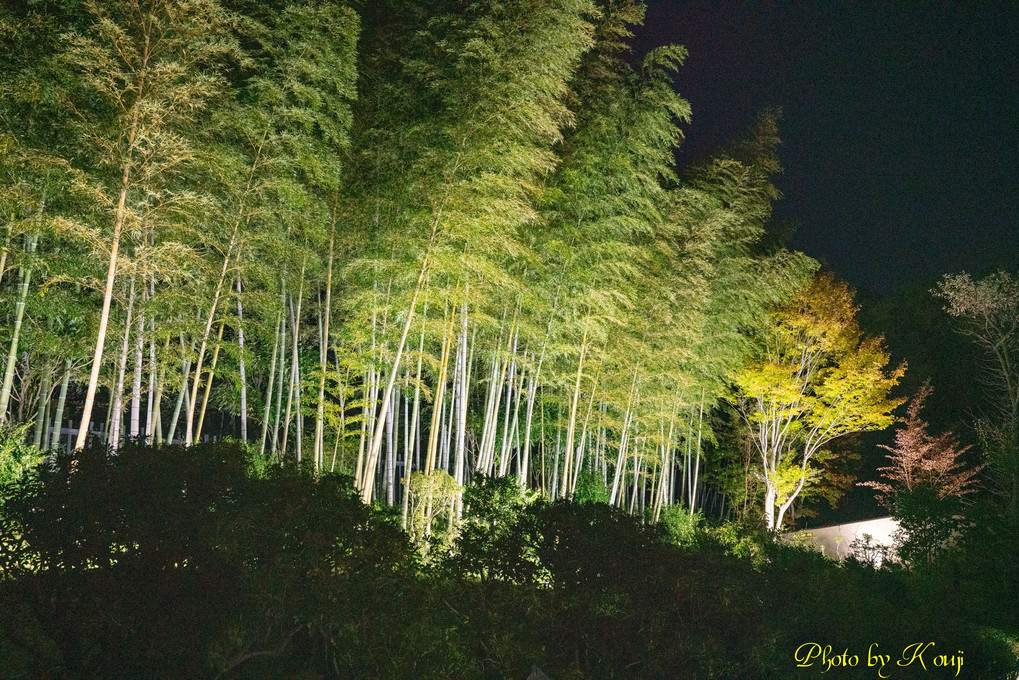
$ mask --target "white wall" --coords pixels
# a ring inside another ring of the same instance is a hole
[[[875,519],[805,530],[786,534],[782,537],[788,542],[798,542],[804,540],[805,535],[811,536],[814,543],[823,554],[834,559],[842,559],[850,555],[852,544],[858,539],[863,541],[865,533],[871,537],[871,543],[881,545],[893,550],[895,546],[894,535],[898,528],[898,523],[890,516]]]

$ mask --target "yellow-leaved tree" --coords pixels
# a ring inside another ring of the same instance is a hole
[[[811,465],[831,440],[849,433],[884,429],[894,422],[892,411],[903,402],[888,395],[904,373],[905,364],[887,371],[889,356],[884,350],[882,338],[863,337],[856,320],[852,289],[828,273],[820,273],[785,304],[771,311],[769,324],[756,334],[757,356],[733,375],[736,407],[750,428],[751,437],[762,459],[762,476],[766,488],[764,515],[768,530],[779,530],[786,513],[803,489],[817,480],[820,471]]]

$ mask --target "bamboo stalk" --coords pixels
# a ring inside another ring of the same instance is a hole
[[[135,298],[135,281],[133,276],[130,283],[129,301],[118,373],[111,410],[111,425],[109,431],[109,444],[115,450],[119,445],[121,425],[121,411],[124,379],[126,370],[130,331],[132,324],[132,317]]]
[[[55,427],[55,432],[49,447],[59,450],[60,444],[62,421],[70,377],[71,377],[72,362],[70,358],[65,359],[64,372],[59,393],[54,417]]]
[[[240,387],[240,432],[242,443],[246,445],[248,441],[248,433],[247,422],[248,418],[245,352],[243,322],[243,307],[241,297],[242,290],[240,274],[236,280],[238,324],[237,330],[238,352],[238,363]],[[273,359],[275,362],[275,347]],[[271,376],[274,369],[270,369]]]
[[[282,315],[278,315],[273,338],[273,348],[270,365],[268,385],[266,390],[265,407],[263,412],[261,436],[260,437],[260,453],[264,455],[268,431],[269,420],[270,418],[277,360],[280,347],[280,339],[282,319]]]
[[[21,267],[19,298],[15,304],[15,317],[2,385],[0,389],[0,424],[6,422],[8,409],[13,385],[13,381],[18,355],[18,348],[32,272],[32,266]],[[35,236],[26,236],[26,252],[31,254],[35,251],[37,240]]]
[[[221,347],[225,324],[225,321],[221,321],[213,353],[213,357],[208,372],[208,379],[205,385],[199,417],[196,429],[195,438],[197,441],[201,441],[202,430],[215,373],[216,368]]]

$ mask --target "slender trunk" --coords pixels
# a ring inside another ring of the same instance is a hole
[[[292,335],[291,339],[292,349],[290,383],[281,450],[281,455],[285,456],[288,445],[288,435],[293,403],[296,397],[297,407],[296,419],[298,424],[296,437],[297,459],[301,463],[300,400],[300,382],[299,341],[299,330],[303,299],[303,289],[306,260],[302,264],[297,305],[295,311],[292,294],[290,298],[290,308]]]
[[[193,340],[190,350],[185,351],[183,334],[180,334],[180,343],[183,356],[182,374],[182,386],[177,399],[166,438],[167,443],[172,445],[182,405],[187,397],[191,363],[191,353],[194,348],[194,344]]]
[[[141,392],[144,358],[144,339],[145,317],[144,312],[138,312],[138,324],[135,343],[134,369],[133,373],[129,436],[134,440],[140,436],[140,422]],[[147,287],[142,277],[142,303],[147,297]]]
[[[441,468],[449,472],[450,470],[450,454],[452,446],[452,440],[455,412],[455,393],[458,377],[455,369],[452,386],[454,392],[450,392],[447,399],[443,401],[443,408],[444,428],[442,437],[441,456]],[[448,402],[448,419],[446,415],[447,404]],[[454,359],[454,366],[456,370],[456,363]]]
[[[396,458],[394,432],[394,428],[398,434],[398,403],[395,403],[390,409],[387,418],[387,452],[386,469],[387,503],[391,508],[395,503],[395,464]],[[399,393],[394,392],[392,398],[396,402]]]
[[[117,380],[115,385],[113,403],[111,411],[111,421],[109,441],[110,446],[115,449],[119,446],[121,423],[121,413],[123,389],[129,346],[130,333],[133,317],[133,308],[135,297],[135,282],[133,276],[130,285],[129,300]]]
[[[433,223],[429,244],[424,257],[401,336],[391,369],[385,393],[382,399],[381,411],[376,417],[375,427],[367,457],[362,486],[362,500],[366,505],[371,502],[376,464],[382,441],[382,437],[386,412],[388,408],[388,401],[393,389],[408,335],[413,319],[417,302],[424,284],[431,252],[431,246],[436,236],[439,220],[438,215]]]
[[[294,353],[292,362],[294,369],[295,427],[295,446],[298,463],[302,461],[303,432],[302,389],[300,356],[298,352],[299,344],[299,337],[303,299],[303,288],[305,267],[302,263],[301,282],[295,316],[293,345]]]
[[[643,454],[647,438],[646,436],[642,439],[638,438],[635,444],[634,475],[631,493],[631,500],[629,510],[629,514],[633,514],[636,508],[639,486],[643,465]],[[637,448],[638,444],[640,448],[638,452]]]
[[[652,523],[657,523],[659,519],[662,507],[667,471],[666,466],[667,456],[666,443],[664,439],[664,424],[660,424],[660,436],[662,436],[662,440],[659,445],[659,457],[658,470],[655,479],[655,483],[652,488],[653,505],[652,506]]]
[[[154,431],[158,418],[158,410],[160,402],[159,396],[158,371],[156,363],[155,338],[155,322],[154,315],[150,315],[149,366],[149,386],[147,400],[146,423],[145,422],[146,443],[151,444],[153,440]],[[154,295],[154,279],[150,283],[150,300]]]
[[[360,491],[362,480],[362,475],[364,464],[364,457],[367,432],[367,427],[369,419],[369,411],[368,407],[372,386],[374,369],[370,366],[363,380],[362,390],[363,394],[362,405],[361,423],[358,454],[355,467],[355,483]]]
[[[615,467],[612,487],[610,493],[609,506],[615,506],[617,500],[621,495],[620,493],[621,487],[624,482],[623,478],[625,471],[626,450],[629,443],[629,430],[632,419],[632,414],[629,410],[625,413],[623,422],[618,453]]]
[[[527,400],[525,412],[525,428],[520,461],[519,478],[519,482],[521,486],[527,486],[528,482],[530,459],[530,443],[533,418],[533,411],[536,399],[538,383],[538,378],[537,371],[528,371],[528,378]]]
[[[600,375],[600,370],[595,378],[592,385],[588,408],[585,417],[581,432],[580,443],[577,448],[577,459],[575,465],[575,470],[571,479],[571,485],[568,494],[571,499],[575,491],[578,477],[582,467],[588,434],[588,429],[594,401]]]
[[[635,368],[626,410],[624,416],[617,460],[614,472],[614,476],[609,505],[614,506],[616,502],[618,492],[620,485],[624,464],[628,433],[637,394],[637,380],[639,368],[638,363]]]
[[[320,460],[323,452],[324,424],[324,401],[330,328],[332,274],[334,258],[335,224],[335,215],[330,235],[327,270],[325,308],[320,352],[321,356],[321,371],[317,404],[315,442],[316,454]]]
[[[780,530],[786,513],[793,505],[805,483],[806,477],[806,470],[805,468],[797,486],[793,492],[789,494],[788,498],[778,507],[777,517],[775,517],[773,525],[769,524],[769,529],[776,531]],[[774,505],[778,498],[772,500],[772,506],[771,510],[774,514]]]
[[[6,263],[9,252],[14,223],[14,214],[12,213],[7,224],[8,225],[7,232],[2,249],[0,252],[0,282],[1,284],[6,271]]]
[[[154,395],[153,399],[154,411],[152,418],[152,441],[158,446],[162,446],[164,442],[163,432],[162,409],[162,405],[163,395],[165,391],[166,377],[166,370],[165,366],[160,366],[156,368],[156,383],[154,387]],[[168,355],[170,342],[168,336],[164,343],[164,355]],[[152,329],[154,337],[154,323]]]
[[[579,400],[585,355],[587,347],[587,330],[585,326],[571,402],[565,449],[564,450],[565,462],[563,483],[561,487],[560,497],[566,498],[571,487],[569,477],[573,452],[573,446],[576,424],[577,411]]]
[[[70,377],[72,364],[71,359],[65,359],[64,372],[59,393],[54,417],[55,425],[55,431],[50,446],[54,449],[59,449],[61,435],[62,421]]]
[[[519,419],[521,402],[524,389],[524,384],[525,372],[521,369],[515,392],[515,399],[512,420],[512,428],[510,434],[511,443],[509,451],[511,455],[507,456],[506,466],[500,476],[504,476],[509,472],[509,468],[513,455],[514,450],[519,462],[520,450],[520,424]],[[513,446],[512,438],[516,437],[516,445]]]
[[[212,302],[200,345],[195,367],[194,378],[185,424],[185,445],[190,446],[193,440],[193,430],[195,413],[205,354],[219,301],[222,294],[231,256],[238,236],[239,222],[234,228],[224,257],[220,275],[215,288]]]
[[[469,291],[469,283],[465,288],[465,295],[461,306],[460,339],[457,354],[457,360],[460,366],[459,375],[459,388],[456,395],[457,401],[456,411],[457,413],[456,436],[454,458],[454,475],[457,482],[460,486],[464,485],[466,429],[466,415],[469,383],[467,373],[468,368],[467,355],[467,331],[468,327],[467,302]],[[460,512],[461,505],[459,493],[456,510]]]
[[[641,470],[640,487],[638,500],[640,513],[643,524],[646,509],[647,487],[649,474],[646,470],[648,463],[644,455],[646,448],[646,439],[645,444],[642,448],[640,466]]]
[[[298,352],[297,339],[294,333],[295,325],[295,318],[293,300],[290,295],[289,306],[291,337],[291,351],[289,380],[287,387],[287,402],[283,421],[282,440],[280,444],[280,456],[284,459],[288,448],[290,424],[293,408],[298,367],[297,360]]]
[[[545,356],[547,344],[551,333],[552,325],[552,318],[550,317],[542,343],[536,366],[533,372],[529,377],[529,385],[525,423],[525,431],[521,461],[520,484],[526,487],[530,461],[530,444],[533,410],[540,378],[541,370]],[[554,301],[558,301],[558,289]]]
[[[260,453],[264,455],[272,404],[273,390],[275,379],[276,367],[280,344],[280,326],[282,322],[282,316],[278,316],[274,336],[274,341],[269,372],[269,379],[266,391],[265,405],[262,422],[262,428],[260,440]]]
[[[553,465],[553,474],[551,488],[551,496],[554,497],[557,495],[559,474],[559,464],[561,449],[561,438],[562,434],[561,419],[561,407],[560,405],[557,421],[557,436],[555,454]]]
[[[240,398],[240,431],[242,443],[246,445],[248,441],[248,435],[247,422],[248,418],[245,356],[243,322],[243,309],[241,297],[241,282],[239,274],[236,281],[238,322],[237,333],[238,337]],[[275,347],[274,349],[273,363],[275,360]],[[272,368],[269,373],[272,374]]]
[[[456,394],[456,435],[453,468],[454,478],[458,486],[458,490],[454,502],[453,514],[457,520],[461,519],[463,510],[462,491],[465,482],[466,464],[466,422],[467,400],[469,396],[469,372],[470,366],[468,358],[467,335],[468,322],[466,301],[469,290],[469,285],[465,290],[465,296],[461,311],[461,330],[457,356],[457,360],[460,365],[458,388]]]
[[[701,449],[703,422],[703,390],[702,393],[699,414],[697,438],[693,476],[692,492],[689,511],[691,516],[693,516],[696,506],[699,470],[699,466],[701,455]]]
[[[410,482],[413,455],[415,450],[415,433],[417,432],[420,412],[420,390],[423,358],[424,332],[424,324],[422,321],[422,330],[420,338],[416,371],[413,405],[413,411],[409,430],[407,434],[403,488],[402,526],[406,529],[407,525],[409,508]]]
[[[214,379],[224,331],[225,321],[220,323],[220,327],[217,336],[216,343],[214,347],[213,356],[208,372],[208,377],[203,395],[202,402],[195,434],[195,440],[201,441],[202,430],[212,386]]]
[[[495,441],[498,427],[497,420],[503,392],[502,387],[506,377],[509,362],[497,356],[496,363],[493,367],[492,384],[490,390],[490,403],[486,413],[485,429],[483,433],[482,450],[479,456],[479,470],[486,475],[491,475],[494,466],[495,448]],[[506,352],[509,352],[513,333],[512,326],[507,338]]]
[[[499,477],[505,476],[508,463],[508,458],[510,443],[510,418],[511,406],[513,398],[513,391],[516,380],[516,356],[517,340],[519,333],[518,329],[513,338],[508,378],[506,382],[506,407],[504,416],[503,431],[503,440],[500,449],[500,454]],[[517,401],[519,404],[519,397]]]
[[[101,437],[108,442],[112,424],[112,404],[108,402],[107,406],[105,419],[103,428],[101,431]],[[113,396],[113,388],[111,385],[110,390],[110,401],[112,402]]]
[[[448,333],[444,333],[443,342],[440,357],[440,364],[433,404],[432,415],[425,466],[424,470],[425,474],[431,474],[435,467],[436,459],[436,451],[441,424],[442,414],[441,406],[444,400],[447,380],[447,373],[451,342]]]
[[[545,455],[545,410],[544,407],[541,411],[541,428],[540,439],[539,439],[541,451],[540,474],[540,487],[542,496],[546,495],[546,477],[545,468],[546,464]],[[542,386],[542,399],[544,396],[544,390]]]
[[[287,337],[285,293],[281,297],[281,314],[280,341],[280,353],[279,372],[277,378],[275,401],[274,417],[271,452],[277,455],[279,442],[278,443],[284,380],[287,368],[286,353],[286,341]]]
[[[371,416],[374,412],[374,399],[375,371],[374,364],[370,364],[365,378],[363,391],[362,422],[355,476],[355,484],[358,490],[362,490],[363,484],[362,476],[365,462],[366,443],[370,449],[368,438],[371,434],[368,429],[369,423],[373,421]],[[369,357],[373,362],[376,356],[377,310],[377,304],[373,303],[371,329],[371,343]],[[377,291],[377,283],[372,289]],[[369,409],[369,400],[371,400],[371,406]]]
[[[52,374],[50,388],[46,395],[45,407],[43,413],[40,447],[41,452],[49,449],[50,429],[50,422],[51,408],[53,404],[52,399]]]
[[[133,108],[132,122],[128,131],[127,146],[123,162],[123,170],[117,208],[114,221],[114,232],[112,237],[105,290],[89,381],[87,385],[83,411],[74,450],[79,450],[84,447],[89,429],[103,356],[106,334],[111,308],[120,242],[127,211],[127,197],[130,173],[133,163],[133,155],[140,117],[140,103],[147,93],[145,82],[150,51],[150,37],[148,31],[152,28],[149,23],[144,38],[144,44],[138,76],[137,93]]]
[[[33,267],[29,266],[21,269],[20,286],[18,299],[15,305],[15,317],[2,386],[0,390],[0,424],[6,422],[8,409],[17,361],[20,336]],[[28,236],[26,242],[26,252],[33,253],[36,247],[36,236]]]
[[[39,398],[37,410],[35,429],[32,445],[35,449],[40,449],[44,447],[43,438],[43,433],[47,426],[47,413],[49,401],[49,397],[52,390],[52,368],[49,363],[49,359],[47,356],[43,361]]]
[[[477,465],[477,472],[487,473],[487,458],[488,442],[494,417],[497,390],[499,390],[500,360],[497,353],[492,356],[492,366],[490,374],[489,385],[486,401],[486,409],[483,424],[481,441],[479,447]]]
[[[693,464],[692,455],[693,429],[693,407],[691,406],[690,418],[688,424],[686,438],[686,454],[683,475],[683,483],[685,490],[686,496],[685,500],[688,508],[692,502],[692,468]]]
[[[345,401],[350,371],[349,366],[339,388],[338,392],[339,404],[339,413],[340,423],[336,433],[330,471],[335,471],[335,466],[341,438],[345,439],[346,435],[346,405]],[[336,365],[336,371],[338,377],[341,373],[338,353],[334,357]]]

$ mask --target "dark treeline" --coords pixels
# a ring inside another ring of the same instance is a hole
[[[627,45],[645,10],[638,0],[372,1],[145,0],[24,2],[0,6],[0,368],[1,598],[12,613],[0,647],[13,673],[92,675],[312,674],[397,677],[519,674],[533,661],[558,675],[763,677],[779,673],[800,633],[829,630],[847,640],[900,640],[888,622],[897,607],[917,622],[905,631],[974,649],[972,667],[1002,670],[1001,649],[1019,647],[1014,611],[1019,506],[1019,284],[1011,274],[949,275],[909,308],[938,321],[904,344],[901,319],[869,315],[862,330],[853,291],[807,256],[784,247],[789,230],[772,223],[780,112],[764,110],[732,144],[686,167],[675,166],[691,107],[672,86],[687,52],[668,44],[635,61]],[[838,502],[860,479],[900,522],[900,563],[876,573],[771,545],[769,537]],[[965,393],[922,350],[934,335],[973,366]],[[863,448],[861,433],[885,431],[906,414],[880,461]],[[825,598],[845,596],[839,622],[822,623]],[[958,614],[938,619],[924,602],[947,597]],[[880,335],[886,327],[908,352],[893,361]]]
[[[774,543],[766,536],[737,535],[725,527],[690,535],[679,524],[648,525],[602,503],[530,501],[512,478],[484,479],[466,491],[463,531],[443,554],[426,566],[393,517],[362,504],[348,477],[272,465],[245,456],[238,446],[219,443],[157,449],[128,445],[115,457],[102,448],[61,456],[7,495],[0,538],[9,549],[0,554],[0,571],[18,580],[0,582],[0,675],[7,677],[224,677],[523,678],[536,669],[554,678],[822,678],[819,665],[796,669],[794,653],[804,643],[828,644],[861,656],[855,667],[833,669],[841,678],[874,678],[865,656],[872,643],[895,664],[908,645],[935,640],[937,653],[963,657],[960,678],[1002,678],[1016,663],[1006,632],[994,626],[985,585],[964,562],[911,581],[906,574],[855,562],[837,564],[816,553]],[[954,678],[956,668],[934,668],[928,652],[927,667],[887,668],[895,678]]]

